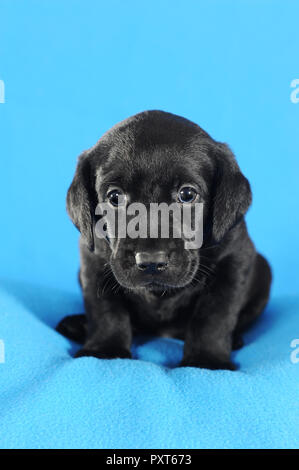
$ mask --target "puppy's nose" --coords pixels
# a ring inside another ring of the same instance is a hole
[[[137,268],[142,271],[149,274],[153,274],[165,271],[167,267],[167,257],[164,251],[155,252],[151,253],[147,252],[138,252],[135,257]]]

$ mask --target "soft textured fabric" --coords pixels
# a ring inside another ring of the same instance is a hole
[[[0,337],[5,347],[5,361],[0,364],[0,448],[260,448],[299,448],[299,363],[291,359],[299,356],[291,346],[292,340],[299,337],[299,324],[298,319],[299,299],[278,298],[271,301],[261,321],[245,336],[246,346],[233,354],[236,362],[240,364],[240,369],[236,372],[176,367],[182,356],[182,341],[158,338],[137,338],[133,346],[134,360],[99,360],[95,358],[72,359],[72,354],[79,347],[55,332],[54,326],[64,315],[82,311],[81,299],[76,295],[19,283],[3,282],[0,297]]]

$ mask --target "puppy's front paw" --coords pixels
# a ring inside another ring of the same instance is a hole
[[[124,358],[128,358],[128,359],[132,358],[130,351],[121,348],[117,349],[101,350],[92,349],[88,349],[82,348],[76,353],[74,357],[76,358],[85,357],[95,357],[101,359],[107,359]]]
[[[211,355],[204,354],[195,355],[189,356],[184,357],[180,365],[182,367],[193,367],[204,368],[213,370],[217,370],[219,369],[235,371],[237,369],[236,365],[229,360],[224,360],[214,357]]]

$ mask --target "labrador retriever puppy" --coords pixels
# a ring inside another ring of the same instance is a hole
[[[80,156],[74,178],[67,195],[67,208],[70,218],[81,233],[80,244],[81,267],[79,277],[85,304],[85,315],[71,315],[62,320],[56,329],[64,335],[83,344],[76,357],[89,356],[100,358],[131,358],[130,348],[133,334],[146,334],[176,337],[184,340],[184,353],[181,366],[233,370],[237,367],[231,362],[231,351],[242,346],[242,332],[250,326],[262,312],[268,300],[271,281],[271,272],[268,262],[256,250],[248,234],[244,217],[251,202],[251,189],[248,181],[241,172],[233,154],[227,145],[214,140],[196,124],[179,116],[156,110],[139,113],[114,126],[95,145]],[[174,203],[192,205],[200,201],[203,205],[203,243],[198,249],[186,248],[183,238],[143,237],[109,237],[109,229],[105,238],[96,236],[96,225],[101,218],[96,212],[98,204],[106,201],[116,212],[130,203],[140,202],[147,206],[152,203]]]

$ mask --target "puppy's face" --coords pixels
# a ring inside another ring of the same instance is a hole
[[[161,231],[163,216],[153,221],[150,217],[150,204],[163,204],[168,207],[175,203],[182,211],[185,205],[189,207],[193,226],[196,222],[194,209],[197,203],[203,203],[203,225],[204,241],[219,242],[246,210],[250,202],[250,189],[247,181],[240,172],[233,156],[226,146],[215,142],[195,124],[167,113],[157,112],[148,112],[129,119],[112,129],[92,149],[81,156],[74,180],[69,190],[67,202],[69,214],[92,250],[104,254],[118,283],[124,287],[132,289],[164,290],[184,287],[197,278],[201,263],[200,249],[186,249],[184,233],[174,236],[173,226],[177,222],[170,211],[168,237],[163,237]],[[96,237],[97,218],[95,214],[98,204],[106,205],[113,215],[114,232],[112,237],[111,218],[106,224],[107,241]],[[135,211],[127,211],[137,203],[142,204],[146,211],[146,219],[139,219],[139,224],[146,223],[145,231],[139,225],[136,237],[128,228],[134,226]],[[153,222],[158,226],[154,238],[151,232]],[[126,223],[126,236],[120,225]]]
[[[176,237],[173,227],[176,222],[171,211],[167,220],[169,229],[165,239],[162,235],[161,225],[165,222],[165,215],[151,221],[150,216],[150,206],[164,204],[165,208],[175,204],[179,212],[183,205],[189,206],[193,224],[195,217],[194,205],[200,202],[205,203],[208,197],[208,177],[211,172],[210,166],[204,158],[194,157],[191,152],[169,145],[166,149],[158,146],[129,153],[124,158],[122,154],[113,152],[104,164],[96,169],[96,191],[99,202],[107,203],[115,214],[113,221],[118,220],[119,212],[126,213],[126,223],[127,227],[126,236],[119,236],[119,231],[111,238],[109,223],[107,229],[108,241],[110,248],[110,266],[119,284],[128,288],[145,288],[153,290],[184,287],[194,279],[199,265],[199,250],[186,248],[183,230]],[[136,238],[130,232],[135,216],[128,209],[133,208],[136,203],[141,203],[146,212],[146,220],[139,220],[147,226],[140,227]],[[157,237],[151,236],[150,228],[157,229]],[[143,234],[144,238],[137,236]]]

